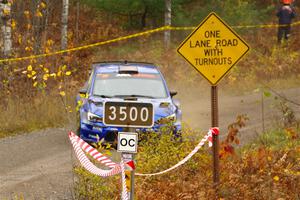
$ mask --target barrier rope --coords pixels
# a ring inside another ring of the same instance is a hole
[[[119,165],[115,163],[92,147],[72,132],[69,133],[69,138],[74,148],[77,157],[84,168],[85,168],[93,174],[104,177],[114,175],[122,172],[122,167],[124,168],[123,160],[121,160],[121,164]],[[219,135],[219,127],[215,127],[209,129],[208,133],[204,137],[192,151],[183,159],[175,165],[163,171],[155,173],[150,173],[144,174],[140,173],[136,173],[136,175],[141,176],[150,176],[163,174],[172,170],[184,164],[204,145],[207,140],[210,148],[212,145],[212,135]],[[86,156],[83,151],[84,151],[90,155],[95,159],[105,165],[111,168],[111,170],[105,170],[97,168]]]
[[[72,132],[69,133],[69,138],[74,148],[75,152],[76,155],[82,166],[87,170],[93,174],[103,177],[111,176],[120,173],[122,169],[121,165],[119,165],[113,162],[105,156],[104,155],[100,153],[88,144],[85,142]],[[94,158],[103,164],[111,168],[110,170],[104,170],[99,168],[94,165],[84,153],[84,151],[85,151]],[[96,151],[98,152],[96,154],[95,150]]]
[[[128,200],[128,194],[126,186],[125,168],[125,164],[122,158],[121,161],[119,165],[113,162],[108,158],[99,152],[84,141],[72,132],[69,133],[69,138],[74,148],[75,152],[76,155],[82,166],[87,170],[93,174],[96,175],[103,177],[111,176],[117,174],[121,173],[122,187],[122,200]],[[84,153],[84,151],[94,158],[95,159],[110,168],[112,168],[109,170],[104,170],[97,167],[90,161]]]
[[[72,48],[63,50],[59,50],[59,51],[42,54],[27,56],[14,58],[0,59],[0,63],[7,62],[13,62],[27,60],[51,56],[68,53],[81,50],[95,47],[104,45],[121,41],[139,37],[149,34],[170,30],[192,30],[196,28],[196,27],[189,26],[191,27],[177,27],[167,26],[163,26],[158,28],[149,30],[142,32],[129,35],[120,37],[113,39],[108,40],[94,43],[77,47]],[[245,28],[270,28],[283,27],[287,25],[269,24],[263,24],[261,25],[242,25],[232,26],[230,27],[240,29]],[[298,22],[291,23],[291,26],[295,26],[300,25],[300,21],[296,21]]]
[[[125,167],[125,165],[122,157],[121,160],[121,169],[122,185],[122,200],[128,200],[128,195],[126,183]]]
[[[140,173],[135,173],[135,175],[142,176],[149,176],[160,175],[168,172],[184,164],[196,153],[197,153],[200,148],[204,145],[207,140],[209,141],[209,147],[213,146],[212,145],[212,135],[218,135],[219,133],[219,128],[217,127],[213,127],[215,128],[210,128],[208,132],[204,137],[193,150],[193,151],[189,153],[186,157],[179,162],[173,166],[163,171],[155,173],[148,173],[144,174]]]
[[[72,132],[69,133],[69,138],[72,144],[75,151],[75,154],[83,167],[91,173],[102,177],[106,177],[114,175],[121,173],[122,187],[122,200],[128,200],[128,194],[126,185],[125,164],[122,157],[119,165],[115,163],[92,147]],[[159,175],[170,171],[184,164],[204,145],[207,140],[211,148],[212,144],[212,135],[219,135],[219,130],[218,126],[213,128],[210,128],[208,132],[191,153],[190,153],[182,160],[175,165],[168,169],[160,172],[150,174],[146,174],[136,173],[136,175],[141,176],[148,176]],[[85,154],[84,151],[98,161],[112,169],[109,170],[104,170],[97,167],[91,162]]]

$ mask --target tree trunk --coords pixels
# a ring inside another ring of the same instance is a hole
[[[45,16],[35,16],[33,20],[33,28],[34,46],[34,53],[36,54],[40,54],[41,52],[41,43],[42,25],[42,18]],[[33,13],[37,14],[35,13],[39,10],[38,8],[41,1],[42,0],[37,0],[35,1],[34,2],[33,9]]]
[[[171,26],[171,0],[165,0],[165,26]],[[165,48],[168,49],[169,49],[170,45],[171,34],[170,30],[166,30],[164,33],[164,40]]]
[[[9,4],[7,0],[2,0],[0,3],[0,17],[2,22],[1,27],[2,36],[3,40],[3,47],[2,51],[4,56],[4,58],[8,58],[11,54],[12,48],[12,42],[11,21],[11,4],[10,2]],[[8,99],[5,93],[9,91],[9,84],[8,77],[9,79],[8,72],[9,68],[7,64],[8,63],[0,63],[0,77],[1,83],[0,81],[1,91],[1,96],[4,95],[4,97],[1,97],[3,105],[6,110],[8,109]]]
[[[61,49],[67,49],[67,44],[68,40],[67,36],[68,20],[68,14],[69,4],[69,0],[62,0],[63,3],[62,8],[62,15],[61,22],[62,26],[61,31]]]
[[[76,23],[75,27],[76,39],[76,43],[80,42],[79,41],[79,22],[80,8],[80,0],[77,0],[76,5]]]
[[[12,42],[11,23],[11,4],[7,3],[6,1],[2,1],[0,4],[0,15],[2,20],[1,29],[3,41],[3,54],[5,58],[9,57],[11,53],[12,47]]]
[[[146,26],[146,21],[147,13],[148,9],[146,5],[144,11],[145,12],[143,12],[141,20],[141,24],[142,28],[145,28]]]
[[[45,13],[44,29],[43,42],[41,43],[45,44],[47,42],[48,32],[48,27],[49,17],[50,7],[49,9],[50,5],[50,0],[46,0],[46,7],[47,5]]]

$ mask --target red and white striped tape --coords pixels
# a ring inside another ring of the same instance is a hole
[[[111,161],[110,159],[99,152],[94,148],[87,143],[75,134],[72,132],[70,132],[69,135],[69,137],[71,141],[73,143],[72,141],[76,141],[76,142],[80,147],[82,149],[87,153],[93,157],[94,159],[107,166],[111,168],[112,168],[116,165],[117,165],[116,163]]]
[[[108,158],[102,154],[85,142],[80,138],[72,132],[69,133],[69,138],[74,148],[77,157],[84,168],[93,174],[103,177],[111,176],[117,174],[121,172],[121,165],[113,162]],[[83,151],[83,150],[93,157],[94,158],[111,169],[109,170],[104,170],[97,167],[89,160]]]
[[[189,154],[182,160],[175,165],[171,167],[170,168],[160,172],[154,173],[143,174],[141,173],[135,173],[135,175],[142,176],[151,176],[163,174],[172,170],[182,165],[188,161],[205,143],[208,139],[210,148],[212,144],[212,135],[218,135],[219,133],[219,128],[217,127],[213,127],[215,128],[210,128],[208,132],[204,137],[198,144],[190,154]]]
[[[123,159],[122,159],[120,164],[117,164],[113,162],[108,158],[99,152],[84,141],[72,132],[69,133],[69,138],[74,148],[77,157],[84,168],[93,174],[103,177],[111,176],[117,174],[121,172],[122,176],[122,200],[128,200],[128,194],[126,186],[125,169],[125,165]],[[84,151],[90,155],[95,159],[110,168],[112,168],[109,170],[104,170],[97,167],[90,161],[84,153]]]
[[[126,184],[126,180],[125,169],[125,165],[122,157],[121,159],[121,167],[122,183],[122,200],[128,200],[128,194]]]
[[[213,135],[218,135],[219,133],[219,128],[217,127],[212,127],[214,128],[210,128],[208,132],[208,137],[209,135],[208,140],[209,147],[212,147],[213,143],[212,140],[213,142]]]

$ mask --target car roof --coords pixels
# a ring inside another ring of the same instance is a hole
[[[93,63],[93,69],[97,74],[102,73],[118,73],[120,69],[120,68],[124,67],[129,68],[127,67],[132,67],[138,71],[138,73],[147,73],[158,74],[159,72],[156,65],[152,63],[141,62],[123,61],[112,61],[108,62],[101,62]]]

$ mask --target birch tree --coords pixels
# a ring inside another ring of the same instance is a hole
[[[0,14],[2,23],[1,25],[1,29],[3,41],[3,53],[4,57],[8,57],[11,53],[12,46],[12,42],[11,23],[11,2],[10,2],[6,0],[2,0],[1,2],[0,0]]]
[[[165,0],[165,26],[171,26],[171,0]],[[168,49],[169,49],[170,45],[170,40],[171,34],[170,30],[166,30],[164,33],[164,40],[165,48]]]
[[[66,49],[67,47],[68,40],[67,36],[68,20],[69,1],[70,0],[62,0],[62,10],[61,27],[61,49]]]

